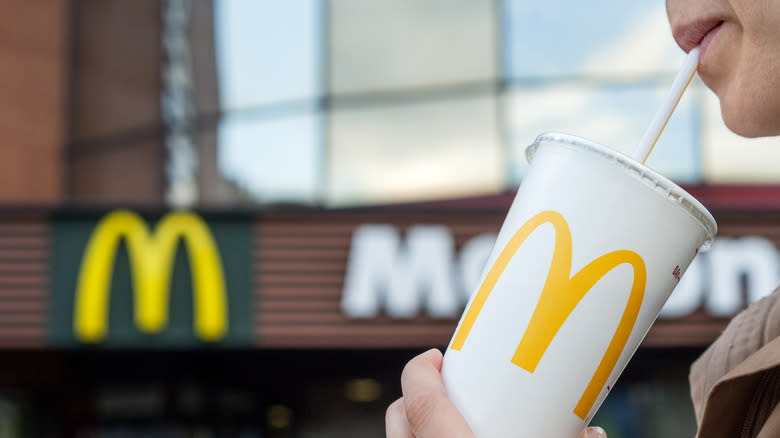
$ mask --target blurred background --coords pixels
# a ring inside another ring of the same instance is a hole
[[[671,37],[662,0],[549,0],[540,4],[517,0],[67,0],[45,1],[5,0],[0,22],[0,390],[0,437],[383,437],[385,407],[400,395],[399,378],[404,362],[429,347],[445,348],[468,296],[475,287],[496,233],[527,168],[524,150],[543,131],[559,131],[586,137],[628,153],[634,148],[685,57]],[[694,436],[695,422],[686,383],[689,365],[717,336],[735,313],[780,285],[780,138],[744,140],[725,129],[715,96],[695,80],[681,102],[647,164],[684,186],[713,212],[721,227],[718,241],[692,265],[594,421],[612,437]],[[143,301],[143,279],[163,285],[154,303]],[[154,230],[165,223],[183,239],[166,242]],[[158,324],[144,320],[149,305],[163,316]],[[84,285],[91,277],[104,287]]]

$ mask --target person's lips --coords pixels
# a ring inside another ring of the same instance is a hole
[[[715,37],[722,27],[723,23],[722,22],[708,32],[702,39],[700,45],[700,50],[699,59],[703,61],[706,52],[711,42]]]
[[[709,44],[716,31],[720,28],[724,21],[720,18],[713,17],[683,24],[674,28],[673,33],[674,37],[678,44],[686,53],[700,45]],[[706,47],[702,47],[702,56],[704,51]]]

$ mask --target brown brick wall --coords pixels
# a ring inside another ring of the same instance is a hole
[[[49,203],[59,201],[63,194],[63,153],[67,73],[66,67],[69,0],[42,1],[4,0],[0,17],[0,106],[0,204]]]
[[[74,2],[74,70],[72,127],[69,151],[69,199],[78,203],[162,203],[164,185],[164,147],[160,101],[162,52],[160,47],[161,29],[161,7],[158,1],[79,0]]]

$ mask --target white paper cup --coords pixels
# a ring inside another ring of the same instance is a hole
[[[630,158],[594,142],[564,134],[551,133],[540,135],[527,151],[530,166],[501,229],[477,289],[471,297],[445,355],[442,373],[448,393],[478,438],[535,437],[575,438],[587,425],[653,323],[677,282],[700,248],[708,246],[718,229],[712,216],[699,202],[671,181]]]

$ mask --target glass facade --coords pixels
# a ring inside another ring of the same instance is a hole
[[[466,1],[431,0],[423,2],[412,0],[378,0],[367,2],[360,0],[338,0],[329,2],[327,30],[328,44],[325,48],[329,74],[329,93],[336,98],[346,94],[399,90],[418,90],[424,87],[437,87],[467,83],[492,81],[497,78],[496,32],[494,3],[487,1],[470,2]]]
[[[330,204],[341,205],[402,202],[413,200],[436,199],[495,192],[502,190],[504,182],[503,158],[496,131],[496,106],[490,97],[480,96],[454,99],[332,110],[330,117],[330,141],[327,198]]]
[[[286,2],[240,0],[216,1],[214,9],[216,52],[221,105],[224,111],[252,110],[265,105],[285,103],[292,101],[313,100],[321,95],[320,76],[322,70],[321,57],[321,42],[323,3],[316,0],[298,0]]]
[[[223,177],[234,184],[242,192],[261,202],[288,201],[293,200],[306,203],[315,202],[318,197],[320,166],[320,142],[317,135],[319,128],[319,116],[310,110],[296,114],[271,120],[262,120],[243,114],[233,115],[225,118],[220,122],[218,130],[219,147],[217,151],[218,167]]]
[[[540,132],[557,131],[578,135],[590,139],[600,139],[599,142],[630,155],[665,94],[665,87],[657,85],[619,84],[595,85],[578,83],[564,83],[532,87],[514,87],[506,98],[508,119],[508,137],[512,146],[512,182],[519,183],[528,164],[525,155],[525,149]],[[695,133],[691,126],[697,123],[696,110],[689,99],[681,102],[648,161],[648,165],[679,182],[690,183],[699,181],[699,161]]]
[[[659,105],[684,57],[670,35],[663,2],[644,0],[627,4],[612,0],[589,2],[553,0],[542,5],[517,0],[475,1],[416,1],[300,0],[288,2],[215,0],[215,32],[221,106],[217,153],[221,175],[257,203],[286,202],[335,206],[377,204],[460,197],[506,191],[518,185],[527,165],[523,150],[543,131],[558,131],[583,136],[630,154]],[[778,139],[746,140],[728,131],[720,119],[716,98],[696,79],[678,106],[648,164],[676,181],[686,184],[780,183]]]

